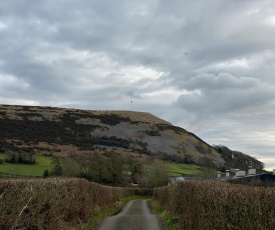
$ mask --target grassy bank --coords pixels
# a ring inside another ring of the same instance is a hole
[[[182,229],[179,223],[179,217],[171,214],[168,212],[162,209],[155,200],[151,199],[149,202],[149,204],[153,212],[160,217],[164,224],[166,228],[164,229],[169,230],[180,230]]]

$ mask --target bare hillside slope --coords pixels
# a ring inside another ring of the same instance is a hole
[[[24,150],[33,151],[38,154],[45,153],[45,151],[52,152],[53,154],[65,152],[71,150],[78,152],[85,151],[115,150],[135,154],[144,154],[159,157],[163,159],[172,160],[183,163],[197,163],[203,165],[216,165],[220,166],[224,165],[224,160],[216,150],[195,135],[182,128],[174,126],[170,123],[148,113],[128,111],[97,111],[70,109],[47,107],[38,107],[7,105],[0,105],[0,150],[5,151],[9,149],[14,150]]]

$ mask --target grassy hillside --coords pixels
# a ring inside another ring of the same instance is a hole
[[[165,163],[165,164],[166,168],[169,174],[169,176],[178,176],[183,174],[192,175],[197,175],[201,173],[203,169],[203,167],[198,165],[186,164],[167,163]]]
[[[246,170],[250,164],[259,169],[264,165],[255,159],[236,151],[232,151],[227,148],[219,146],[212,147],[194,134],[180,127],[177,127],[149,113],[129,111],[100,111],[60,108],[32,106],[0,105],[0,120],[1,124],[0,135],[0,152],[13,151],[18,153],[27,152],[32,154],[65,157],[69,156],[72,152],[83,158],[89,158],[93,153],[106,154],[109,152],[114,151],[127,157],[134,157],[134,161],[144,162],[152,158],[164,161],[184,164],[188,164],[187,168],[173,169],[169,169],[170,172],[175,174],[183,172],[188,175],[188,168],[192,171],[199,169],[193,165],[197,165],[224,170],[232,167]],[[37,168],[34,174],[41,173]]]

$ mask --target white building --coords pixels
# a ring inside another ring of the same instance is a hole
[[[245,177],[245,171],[236,171],[235,174],[236,177]]]

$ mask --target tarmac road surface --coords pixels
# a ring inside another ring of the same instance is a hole
[[[163,229],[161,223],[157,217],[157,216],[151,213],[146,200],[133,200],[129,202],[128,202],[121,212],[118,214],[114,216],[108,217],[105,219],[103,221],[97,229],[98,230],[159,230]]]

